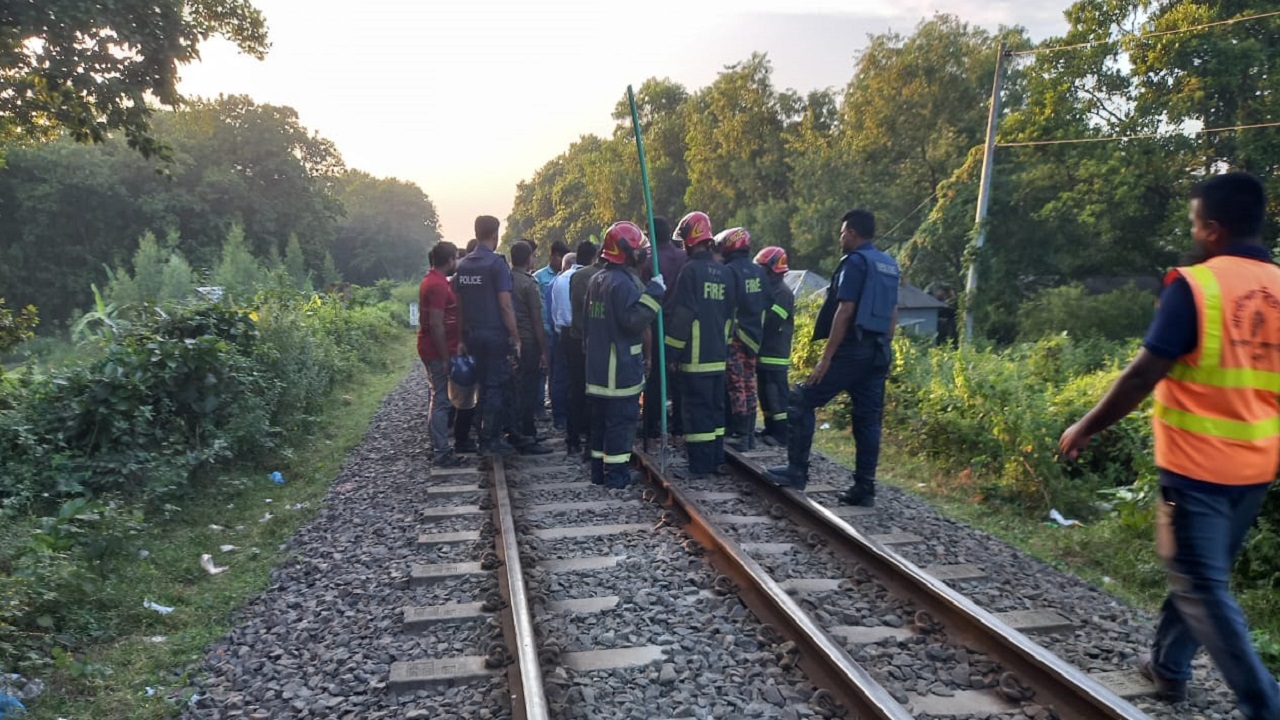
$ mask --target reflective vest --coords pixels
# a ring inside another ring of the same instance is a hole
[[[1198,348],[1179,359],[1169,374],[1156,386],[1153,425],[1157,467],[1197,480],[1227,485],[1253,485],[1274,480],[1280,459],[1280,293],[1280,268],[1267,262],[1231,256],[1218,256],[1198,265],[1174,269],[1166,278],[1166,284],[1181,276],[1188,282],[1194,297],[1198,323]]]

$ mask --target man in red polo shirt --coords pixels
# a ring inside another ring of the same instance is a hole
[[[454,454],[449,444],[449,416],[451,406],[448,393],[449,360],[458,353],[459,339],[457,299],[448,279],[455,271],[457,250],[452,243],[441,241],[432,248],[429,255],[432,267],[421,282],[419,294],[420,319],[417,343],[419,355],[427,370],[430,388],[429,433],[433,451],[433,462],[436,467],[455,467],[462,461]]]

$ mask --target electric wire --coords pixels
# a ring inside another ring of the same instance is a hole
[[[1126,135],[1116,135],[1085,138],[1056,139],[1019,142],[997,142],[997,147],[1026,147],[1103,142],[1142,139],[1152,139],[1169,138],[1188,135],[1200,135],[1216,133],[1276,127],[1280,127],[1280,121],[1272,122],[1208,128],[1180,133],[1149,133]]]
[[[1143,40],[1151,38],[1185,33],[1243,22],[1274,17],[1280,17],[1280,11],[1272,11],[1191,26],[1184,28],[1166,30],[1147,33],[1131,34],[1119,37],[1059,46],[1042,47],[1010,52],[1008,56],[1020,56],[1088,48],[1116,43],[1128,40]]]

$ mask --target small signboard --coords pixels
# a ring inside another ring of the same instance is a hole
[[[420,311],[418,303],[409,303],[408,308],[409,320],[410,326],[415,328],[419,327],[420,319]]]

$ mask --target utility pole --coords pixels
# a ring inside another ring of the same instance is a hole
[[[973,335],[973,302],[978,285],[977,264],[981,250],[985,243],[987,214],[989,204],[995,147],[1001,106],[1001,99],[1005,62],[1008,54],[1005,41],[999,43],[998,56],[988,122],[983,163],[975,221],[976,227],[976,250],[968,271],[965,304],[965,340],[971,342]]]

